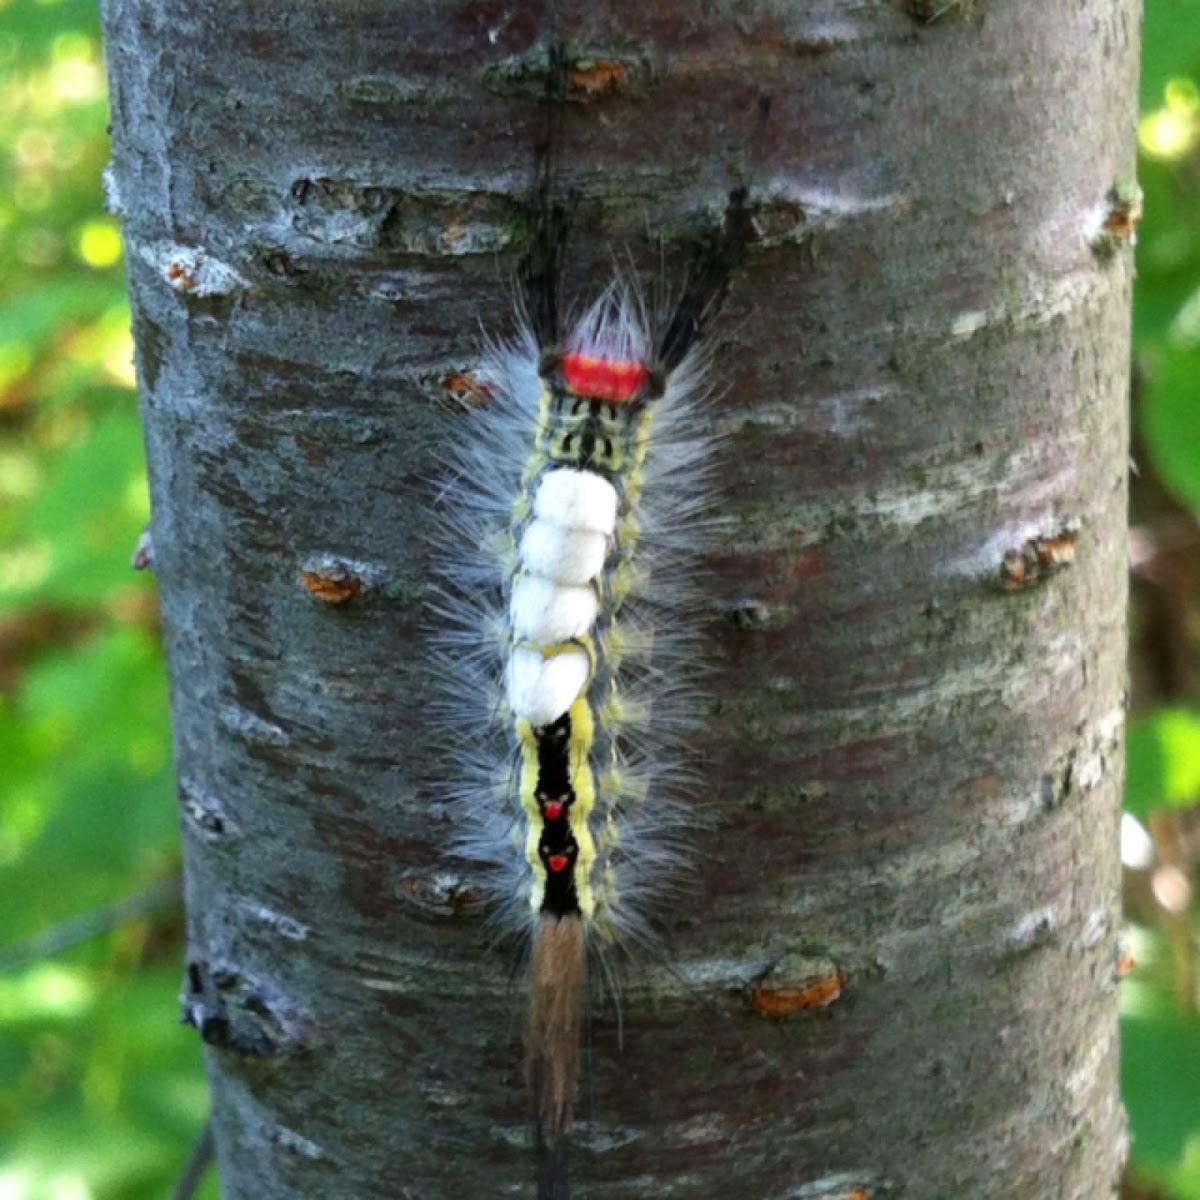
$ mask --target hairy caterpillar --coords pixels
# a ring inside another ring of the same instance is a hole
[[[512,342],[490,345],[479,375],[488,397],[456,435],[451,483],[444,489],[446,534],[440,608],[447,623],[439,644],[456,680],[446,705],[449,728],[473,740],[461,753],[453,810],[458,828],[454,851],[484,868],[497,911],[506,924],[531,935],[527,1070],[540,1131],[557,1143],[570,1127],[580,1065],[584,1000],[589,953],[612,979],[606,952],[649,941],[652,901],[670,892],[692,816],[679,795],[690,778],[680,748],[691,712],[693,563],[706,538],[713,440],[704,415],[708,361],[699,341],[725,297],[731,272],[754,233],[743,191],[730,194],[722,225],[700,250],[673,311],[653,316],[631,278],[617,278],[573,321],[558,312],[566,219],[542,181],[531,250],[522,264],[520,329]]]

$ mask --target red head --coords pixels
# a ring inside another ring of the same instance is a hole
[[[560,366],[564,381],[571,392],[580,397],[604,401],[614,404],[624,404],[639,396],[650,378],[650,370],[639,362],[611,360],[578,353],[567,353],[562,356]]]

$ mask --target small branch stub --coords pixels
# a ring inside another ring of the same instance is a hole
[[[452,371],[443,377],[440,382],[441,391],[455,404],[467,409],[476,409],[485,407],[492,400],[492,392],[478,374],[470,371]]]
[[[332,605],[342,605],[359,596],[363,590],[363,581],[343,569],[326,572],[318,571],[304,571],[299,575],[303,586],[318,599]]]
[[[1018,591],[1046,581],[1050,577],[1070,565],[1074,561],[1078,530],[1068,526],[1051,535],[1030,538],[1019,548],[1006,551],[999,567],[1000,584],[1005,590]]]
[[[806,1009],[826,1008],[841,997],[848,976],[842,969],[834,967],[830,972],[823,973],[802,982],[773,981],[776,971],[757,983],[752,998],[752,1006],[759,1013],[769,1016],[780,1016]]]
[[[1122,934],[1117,940],[1115,952],[1115,960],[1114,975],[1118,982],[1129,976],[1135,969],[1137,964],[1132,944],[1128,934]]]
[[[1092,241],[1092,248],[1100,258],[1111,258],[1121,247],[1134,245],[1136,241],[1136,232],[1144,212],[1143,192],[1137,184],[1114,186],[1107,198],[1102,222]]]
[[[186,965],[185,988],[180,1019],[181,1023],[194,1026],[206,1044],[224,1048],[252,1058],[274,1058],[300,1052],[308,1048],[308,1041],[296,1016],[282,998],[261,982],[252,979],[231,965],[215,965],[201,959],[191,959]]]
[[[523,95],[540,99],[546,95],[547,83],[561,91],[561,100],[587,104],[621,91],[644,91],[655,82],[657,74],[652,54],[648,48],[626,45],[586,48],[572,44],[561,48],[564,61],[544,45],[539,45],[526,52],[507,57],[489,66],[484,73],[485,84],[492,90],[502,94]]]
[[[140,571],[152,570],[154,566],[154,549],[151,531],[148,525],[140,536],[131,560],[131,566],[133,570]]]
[[[204,248],[169,242],[158,242],[140,247],[140,256],[159,273],[172,289],[181,295],[200,299],[232,295],[245,289],[246,281],[234,268],[220,260]]]
[[[577,59],[570,67],[568,73],[568,82],[572,91],[589,98],[618,90],[629,73],[629,64],[613,58],[588,59]]]
[[[449,872],[440,872],[433,875],[415,873],[402,879],[398,887],[397,893],[400,899],[413,907],[425,916],[433,918],[452,918],[484,912],[486,901],[484,895],[478,890],[469,886],[460,876]]]

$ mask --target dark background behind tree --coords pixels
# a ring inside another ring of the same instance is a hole
[[[170,900],[178,815],[167,760],[164,679],[155,651],[155,609],[149,582],[125,567],[146,516],[139,429],[129,388],[129,347],[116,226],[101,210],[98,176],[108,152],[95,14],[88,5],[16,3],[0,12],[0,59],[11,81],[0,123],[7,169],[0,262],[6,283],[0,342],[3,420],[0,448],[0,526],[6,536],[0,583],[2,817],[0,923],[9,970],[0,984],[0,1128],[6,1136],[1,1178],[24,1200],[161,1196],[202,1124],[206,1101],[194,1035],[176,1026],[181,926]],[[1129,807],[1153,836],[1155,860],[1127,877],[1138,969],[1125,983],[1125,1092],[1135,1131],[1134,1173],[1164,1196],[1193,1199],[1200,1188],[1200,1033],[1195,1014],[1195,898],[1197,840],[1191,807],[1200,795],[1200,707],[1197,703],[1195,590],[1200,557],[1194,512],[1200,505],[1200,376],[1195,291],[1200,278],[1195,152],[1200,131],[1200,5],[1152,0],[1148,7],[1141,177],[1150,208],[1141,235],[1137,320],[1140,478],[1134,482],[1135,649]],[[82,931],[58,923],[138,894],[141,911],[97,914],[103,935],[69,951],[25,940],[58,926],[60,947]]]

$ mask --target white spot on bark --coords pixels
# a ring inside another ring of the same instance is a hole
[[[816,432],[833,437],[852,437],[872,428],[875,423],[871,416],[875,407],[886,401],[901,399],[901,394],[893,389],[875,386],[849,390],[822,396],[805,396],[802,402],[758,405],[718,424],[721,435],[739,432],[751,427],[786,430],[797,429]]]
[[[1107,939],[1109,931],[1109,915],[1106,908],[1098,907],[1089,912],[1079,936],[1080,947],[1084,949],[1090,949]]]
[[[1013,927],[1008,938],[1008,947],[1010,951],[1019,953],[1035,949],[1049,943],[1058,931],[1059,919],[1056,908],[1050,904],[1027,913]]]
[[[277,1125],[269,1128],[267,1133],[268,1139],[295,1156],[312,1161],[325,1159],[327,1155],[321,1147],[309,1139],[289,1129]]]
[[[138,571],[152,570],[155,563],[153,541],[150,528],[148,525],[143,531],[140,536],[131,560],[131,568]]]
[[[291,740],[289,736],[282,728],[236,704],[229,704],[222,708],[220,714],[221,721],[228,729],[241,734],[254,741],[276,745],[287,745]]]
[[[310,929],[307,925],[293,918],[259,904],[251,903],[244,903],[239,906],[245,914],[254,921],[264,924],[286,939],[292,941],[304,941],[309,937]]]
[[[831,231],[844,223],[879,213],[900,212],[909,205],[909,197],[899,193],[886,193],[874,196],[818,187],[797,186],[794,180],[778,177],[755,189],[752,197],[756,213],[755,221],[759,245],[766,246],[803,242],[814,233]]]
[[[1024,295],[1013,302],[1006,302],[989,309],[964,311],[954,318],[950,328],[951,336],[956,339],[967,338],[986,328],[994,326],[1015,330],[1039,326],[1070,314],[1078,308],[1108,298],[1109,286],[1104,279],[1093,272],[1068,275],[1060,278],[1031,283]]]
[[[120,191],[120,186],[117,173],[114,164],[110,162],[104,169],[102,173],[102,180],[105,208],[110,214],[119,218],[125,215],[125,207]]]
[[[877,1190],[888,1188],[871,1174],[847,1172],[829,1176],[798,1185],[781,1194],[778,1200],[852,1200],[863,1195],[874,1196]]]

